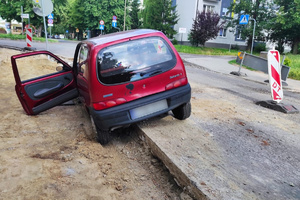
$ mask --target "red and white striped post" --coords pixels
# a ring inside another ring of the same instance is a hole
[[[272,100],[278,103],[280,103],[281,102],[283,98],[283,94],[281,78],[281,73],[280,56],[279,52],[276,50],[270,50],[268,53],[268,63],[269,81],[271,89]]]
[[[27,28],[26,31],[26,39],[27,47],[32,47],[32,28]]]
[[[270,50],[268,53],[268,67],[269,81],[271,92],[272,100],[270,101],[259,101],[255,104],[278,111],[290,114],[293,113],[299,113],[299,110],[295,107],[293,105],[289,105],[281,103],[283,99],[283,93],[281,77],[281,73],[280,56],[279,52],[276,50]]]

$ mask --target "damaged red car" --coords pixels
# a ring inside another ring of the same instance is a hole
[[[111,138],[111,131],[150,118],[172,111],[175,118],[183,120],[189,117],[191,113],[191,91],[184,65],[178,53],[167,37],[161,31],[141,29],[115,33],[93,38],[81,42],[77,45],[72,65],[66,62],[50,52],[46,51],[39,51],[20,54],[11,57],[12,66],[16,82],[15,91],[27,115],[35,115],[75,98],[79,98],[89,114],[97,134],[97,140],[102,144],[108,143]],[[30,68],[36,64],[25,60],[33,56],[42,63],[40,74],[30,74]],[[25,65],[29,65],[20,74]]]

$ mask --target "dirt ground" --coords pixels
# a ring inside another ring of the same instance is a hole
[[[27,116],[18,100],[14,90],[15,83],[11,67],[10,57],[21,52],[0,48],[0,68],[1,72],[0,95],[0,115],[1,119],[0,128],[0,199],[121,199],[191,199],[176,183],[168,171],[159,160],[153,157],[150,150],[133,130],[129,129],[124,133],[116,133],[115,138],[110,144],[104,147],[96,142],[91,130],[90,120],[80,105],[64,106],[58,106],[36,116]],[[34,70],[29,73],[35,74]]]

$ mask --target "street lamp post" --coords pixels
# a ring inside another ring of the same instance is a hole
[[[249,19],[254,21],[253,35],[252,40],[251,53],[252,56],[254,42],[255,30],[256,24],[256,20],[253,18]]]

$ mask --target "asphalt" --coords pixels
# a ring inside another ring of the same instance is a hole
[[[228,75],[232,72],[237,72],[239,71],[239,67],[238,65],[234,65],[227,63],[231,60],[235,60],[237,58],[233,56],[212,56],[196,55],[190,54],[180,53],[180,55],[183,60],[186,64],[190,64],[212,71]],[[242,67],[240,71],[242,78],[252,81],[260,83],[264,83],[265,81],[269,79],[268,74],[258,71],[252,71]],[[283,92],[286,88],[287,89],[291,91],[300,92],[300,81],[295,80],[291,79],[288,78],[284,85]]]
[[[273,171],[258,170],[262,178],[256,176],[254,181],[251,176],[238,172],[241,168],[234,165],[228,165],[223,163],[232,162],[229,160],[221,162],[222,158],[218,157],[218,153],[222,154],[223,152],[218,152],[220,147],[216,146],[208,151],[206,144],[206,137],[199,136],[199,131],[197,127],[197,123],[193,123],[193,119],[183,121],[185,127],[195,127],[189,128],[187,132],[183,127],[178,127],[175,120],[169,116],[162,119],[145,123],[138,124],[141,136],[149,145],[154,155],[161,159],[174,177],[177,183],[191,194],[192,198],[199,199],[268,199],[269,187],[261,188],[257,182],[265,182],[271,186],[270,177],[276,177],[279,175],[271,175]],[[234,56],[210,56],[186,54],[180,54],[186,66],[192,65],[202,69],[219,73],[229,76],[235,76],[230,73],[239,71],[239,66],[229,64],[228,61],[236,59]],[[268,75],[258,71],[251,71],[241,67],[241,78],[266,85],[265,81],[268,80]],[[287,90],[300,93],[300,81],[293,80],[288,78],[283,90]],[[278,192],[276,187],[281,188],[277,185],[272,184],[276,189],[272,192],[276,199],[286,199],[292,196],[281,196],[281,193],[290,192],[288,187],[284,192]],[[244,130],[228,130],[227,135],[229,141],[237,141],[236,134],[231,139],[229,135],[231,132],[239,134]],[[214,162],[219,162],[224,164],[222,170],[218,171],[214,171],[212,166],[215,166]],[[245,149],[246,143],[251,143],[251,141],[244,141],[242,147],[241,154]],[[267,130],[266,132],[275,135],[275,130]],[[271,152],[270,154],[264,157],[272,157],[275,152]],[[246,191],[250,188],[256,188],[256,191]],[[223,125],[220,129],[226,129],[228,125]],[[229,144],[225,144],[234,148],[235,146],[229,142]],[[248,151],[253,151],[251,144]],[[262,174],[267,174],[265,181]],[[242,158],[247,160],[248,158],[241,155]],[[173,129],[171,129],[176,126],[178,130]],[[277,142],[277,137],[273,143]],[[300,198],[297,194],[296,199]],[[215,150],[217,153],[211,153]],[[234,156],[230,159],[236,159]],[[275,165],[279,162],[275,161]],[[243,166],[248,170],[247,166]],[[279,163],[285,161],[281,160]],[[262,195],[264,192],[266,196]],[[225,143],[228,143],[226,139]]]

